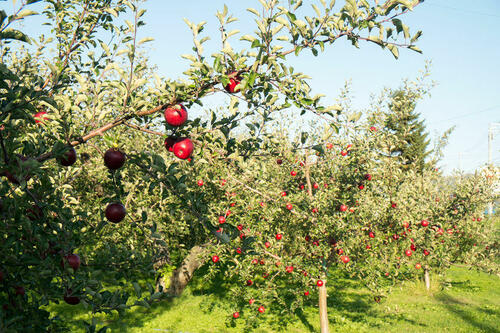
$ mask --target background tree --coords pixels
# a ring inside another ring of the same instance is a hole
[[[420,120],[420,114],[415,111],[418,101],[424,97],[426,93],[420,89],[416,90],[409,90],[408,84],[402,88],[389,91],[390,99],[387,103],[383,130],[390,132],[393,136],[393,141],[389,152],[390,156],[398,159],[403,169],[414,169],[423,172],[424,168],[429,167],[435,167],[425,160],[432,151],[428,149],[430,141],[425,125],[424,120]]]

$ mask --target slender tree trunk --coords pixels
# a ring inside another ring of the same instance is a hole
[[[321,333],[329,333],[329,325],[327,311],[327,296],[326,281],[324,281],[324,285],[320,287],[319,288],[319,307],[320,323],[320,327]]]
[[[424,269],[424,279],[426,287],[426,288],[429,292],[430,288],[430,281],[429,270],[427,266]]]
[[[321,333],[329,333],[329,326],[327,310],[327,295],[326,282],[326,278],[323,279],[324,283],[323,286],[319,287],[319,307],[320,323],[320,327]],[[307,190],[310,201],[312,201],[313,196],[311,179],[310,174],[310,166],[308,161],[307,154],[304,162],[305,164],[305,173],[307,185]],[[326,277],[326,271],[325,274]]]
[[[185,288],[192,278],[194,273],[200,266],[204,264],[205,260],[200,258],[204,252],[206,246],[204,245],[199,246],[197,245],[192,248],[189,253],[178,268],[173,271],[170,279],[170,283],[168,289],[166,290],[165,282],[164,278],[160,276],[157,280],[156,284],[156,288],[157,292],[160,291],[160,285],[162,288],[163,292],[165,292],[172,296],[180,296]]]

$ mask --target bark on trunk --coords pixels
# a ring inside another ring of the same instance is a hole
[[[425,267],[424,270],[424,279],[426,287],[426,288],[429,292],[430,288],[430,280],[429,271],[428,267]]]
[[[323,282],[325,282],[323,286],[319,287],[319,305],[320,325],[321,333],[329,333],[329,328],[327,312],[327,296],[326,281]]]
[[[170,280],[170,284],[167,290],[166,290],[164,277],[160,276],[157,280],[156,285],[156,292],[160,291],[160,285],[162,288],[163,292],[165,292],[172,296],[180,296],[185,288],[192,278],[193,274],[200,266],[204,264],[205,260],[199,258],[203,257],[202,255],[205,250],[205,246],[203,245],[201,246],[194,246],[178,268],[173,271]]]

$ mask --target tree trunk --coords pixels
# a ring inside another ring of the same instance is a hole
[[[165,290],[165,279],[161,276],[157,279],[156,286],[156,292],[160,291],[160,285],[163,291],[167,293],[171,296],[180,296],[187,285],[192,278],[193,274],[200,266],[204,264],[205,260],[200,258],[205,250],[205,245],[200,246],[195,246],[191,249],[189,253],[182,262],[180,266],[173,271],[170,280],[170,284],[167,290]]]
[[[426,288],[429,292],[430,288],[430,281],[429,270],[427,266],[424,269],[424,279],[426,287]]]
[[[329,327],[327,311],[327,296],[326,281],[324,281],[324,285],[320,287],[319,288],[319,305],[320,325],[321,333],[329,333]]]

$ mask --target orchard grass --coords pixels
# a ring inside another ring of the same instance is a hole
[[[359,282],[341,278],[331,279],[328,288],[328,306],[331,332],[500,332],[500,280],[498,276],[481,273],[463,266],[454,266],[436,281],[436,276],[431,275],[432,285],[430,292],[426,291],[422,281],[408,282],[393,289],[392,293],[379,304],[375,303],[371,295]],[[197,276],[181,297],[153,305],[150,309],[136,307],[130,310],[120,319],[117,314],[107,317],[107,321],[102,317],[98,317],[99,325],[108,325],[111,332],[238,332],[242,331],[263,332],[318,332],[317,308],[312,305],[303,309],[284,329],[282,320],[286,315],[280,314],[269,308],[263,316],[265,320],[256,328],[245,327],[242,319],[249,310],[248,306],[240,312],[240,319],[230,320],[235,306],[224,296],[230,285],[217,281],[209,286]],[[71,332],[83,331],[78,321],[90,318],[81,305],[71,306],[61,303],[50,307],[51,312],[72,325]],[[311,303],[315,301],[317,295],[310,295]]]

